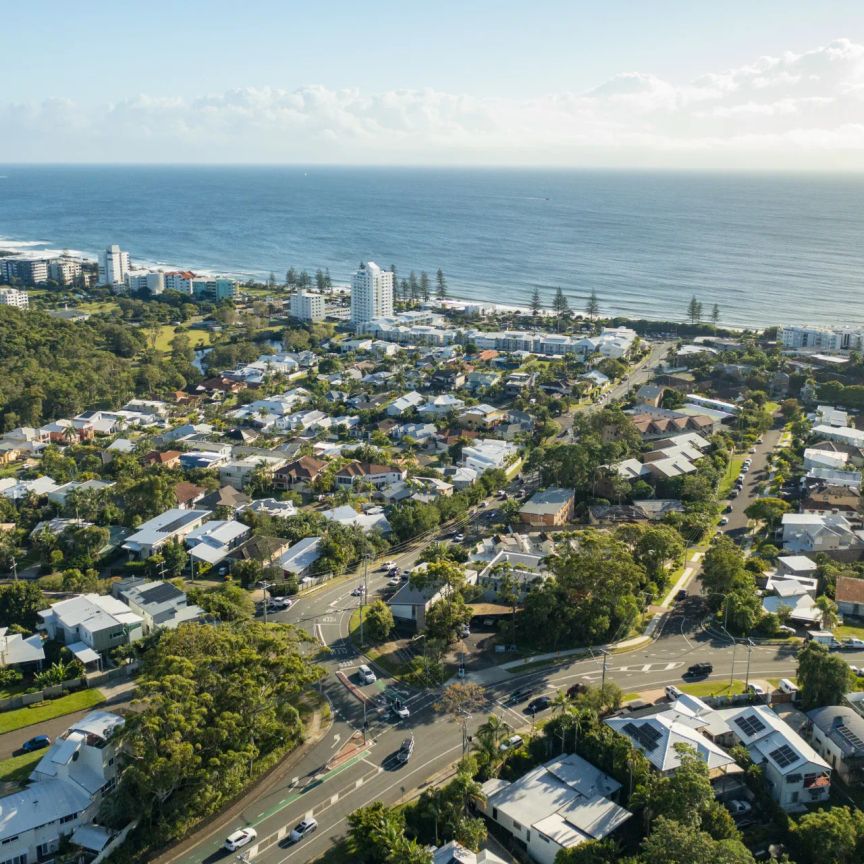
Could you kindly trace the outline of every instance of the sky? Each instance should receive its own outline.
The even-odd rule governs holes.
[[[4,5],[4,46],[0,58],[0,162],[296,163],[579,166],[766,170],[864,171],[864,4],[858,0],[725,0],[722,4],[688,0],[437,0],[433,3],[383,0],[280,0],[111,0],[35,0]]]

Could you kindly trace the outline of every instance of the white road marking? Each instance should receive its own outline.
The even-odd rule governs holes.
[[[337,733],[335,734],[334,735],[334,740],[332,746],[331,744],[331,749],[334,749],[340,743],[341,739],[341,735]]]

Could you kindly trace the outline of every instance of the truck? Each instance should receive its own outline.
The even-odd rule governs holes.
[[[808,641],[816,642],[823,645],[827,648],[835,648],[840,646],[840,644],[831,631],[817,631],[807,631],[807,637]]]

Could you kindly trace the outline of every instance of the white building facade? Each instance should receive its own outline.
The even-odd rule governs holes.
[[[5,305],[23,309],[29,308],[29,297],[26,291],[19,290],[14,288],[6,287],[0,288],[0,305]]]
[[[99,266],[99,282],[103,285],[124,285],[126,275],[130,268],[128,252],[122,251],[117,244],[113,244],[104,251],[100,257]]]
[[[351,296],[351,322],[356,325],[373,319],[393,316],[393,273],[383,270],[372,261],[362,264],[353,276]]]
[[[300,292],[291,296],[290,301],[290,316],[299,320],[314,322],[324,320],[326,314],[325,309],[325,299],[323,295],[306,292]]]
[[[842,326],[832,327],[805,325],[783,327],[779,334],[784,348],[801,351],[841,353],[855,351],[861,351],[864,346],[864,330]]]

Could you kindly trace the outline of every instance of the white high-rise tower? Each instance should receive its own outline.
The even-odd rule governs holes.
[[[372,261],[362,264],[353,276],[351,298],[351,322],[357,324],[381,317],[393,316],[393,273],[383,270]]]
[[[129,252],[122,251],[118,245],[114,244],[105,250],[99,260],[99,280],[101,285],[113,285],[124,284],[126,275],[129,270]]]

